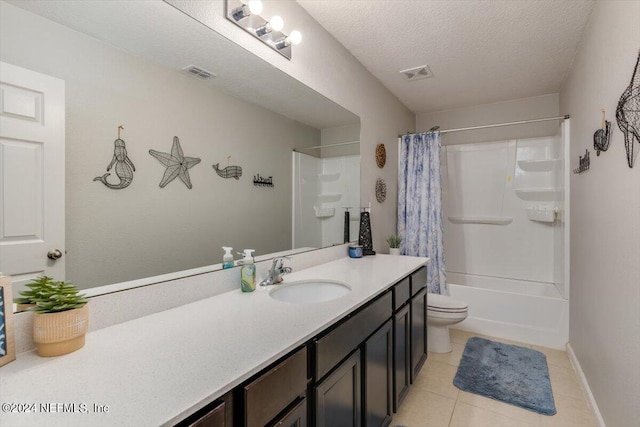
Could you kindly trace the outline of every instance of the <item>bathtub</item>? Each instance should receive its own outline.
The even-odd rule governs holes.
[[[487,335],[564,350],[568,341],[569,303],[560,294],[554,284],[447,272],[447,279],[452,297],[467,302],[469,307],[469,314],[466,320],[456,325],[454,328]]]

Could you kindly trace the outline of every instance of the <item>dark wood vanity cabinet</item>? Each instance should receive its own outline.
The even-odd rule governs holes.
[[[393,323],[394,327],[394,342],[393,347],[394,351],[393,358],[394,375],[393,384],[393,406],[394,412],[398,411],[400,406],[407,394],[409,390],[411,378],[410,357],[411,328],[410,305],[407,303],[394,313]]]
[[[409,390],[410,385],[416,377],[427,358],[426,293],[427,269],[423,267],[393,286],[394,300],[393,331],[393,408],[394,412],[398,411]]]
[[[179,427],[308,427],[387,427],[391,422],[393,412],[397,412],[410,387],[427,357],[426,324],[426,268],[422,268],[403,279],[362,307],[347,315],[340,321],[212,404],[180,423]]]
[[[393,387],[393,362],[392,358],[393,350],[393,324],[390,318],[383,326],[364,342],[363,347],[363,403],[364,425],[368,427],[385,427],[390,424],[393,411],[392,401]]]
[[[242,388],[243,426],[248,427],[263,427],[268,424],[283,422],[287,419],[293,419],[297,415],[286,415],[277,419],[275,418],[298,400],[305,399],[308,384],[307,353],[307,347],[304,346],[244,386]],[[299,409],[295,414],[302,414]],[[304,413],[305,418],[302,422],[306,422],[306,413]],[[292,425],[297,425],[292,421]]]
[[[281,416],[276,418],[273,422],[269,424],[269,427],[307,427],[307,417],[308,413],[307,400],[306,398],[300,398]]]
[[[386,426],[391,422],[392,406],[392,355],[393,333],[391,320],[393,309],[393,295],[389,290],[364,307],[349,316],[327,333],[317,338],[313,345],[315,358],[313,369],[317,384],[314,389],[316,427],[352,426],[377,427]]]
[[[320,383],[314,387],[315,407],[315,427],[360,427],[362,423],[361,402],[361,355],[358,349],[334,371]]]
[[[427,304],[427,293],[426,288],[424,288],[411,298],[410,310],[411,324],[411,347],[410,351],[411,383],[415,382],[415,379],[427,358],[427,332],[426,328]]]
[[[177,427],[234,427],[233,414],[233,396],[231,392],[218,399],[190,416],[186,419],[177,424]]]

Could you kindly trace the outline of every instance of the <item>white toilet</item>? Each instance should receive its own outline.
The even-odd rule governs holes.
[[[466,319],[468,312],[468,306],[466,302],[443,295],[428,293],[427,298],[427,331],[428,351],[436,353],[447,353],[452,351],[448,326],[459,323]]]

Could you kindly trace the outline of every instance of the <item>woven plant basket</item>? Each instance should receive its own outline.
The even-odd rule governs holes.
[[[85,304],[83,307],[56,313],[34,313],[33,320],[33,339],[36,344],[38,355],[46,357],[57,356],[73,352],[83,347],[85,342],[85,337],[88,327],[88,304]]]

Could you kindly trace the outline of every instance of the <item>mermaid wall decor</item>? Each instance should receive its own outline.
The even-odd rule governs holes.
[[[94,178],[93,181],[100,181],[107,187],[111,189],[117,190],[126,188],[132,183],[135,167],[131,160],[129,159],[126,148],[125,141],[121,139],[120,131],[124,129],[123,125],[118,125],[118,137],[114,142],[114,152],[113,157],[110,163],[106,168],[107,172],[103,175]],[[107,177],[111,175],[109,171],[114,168],[115,173],[119,180],[119,182],[115,184],[108,182]]]

